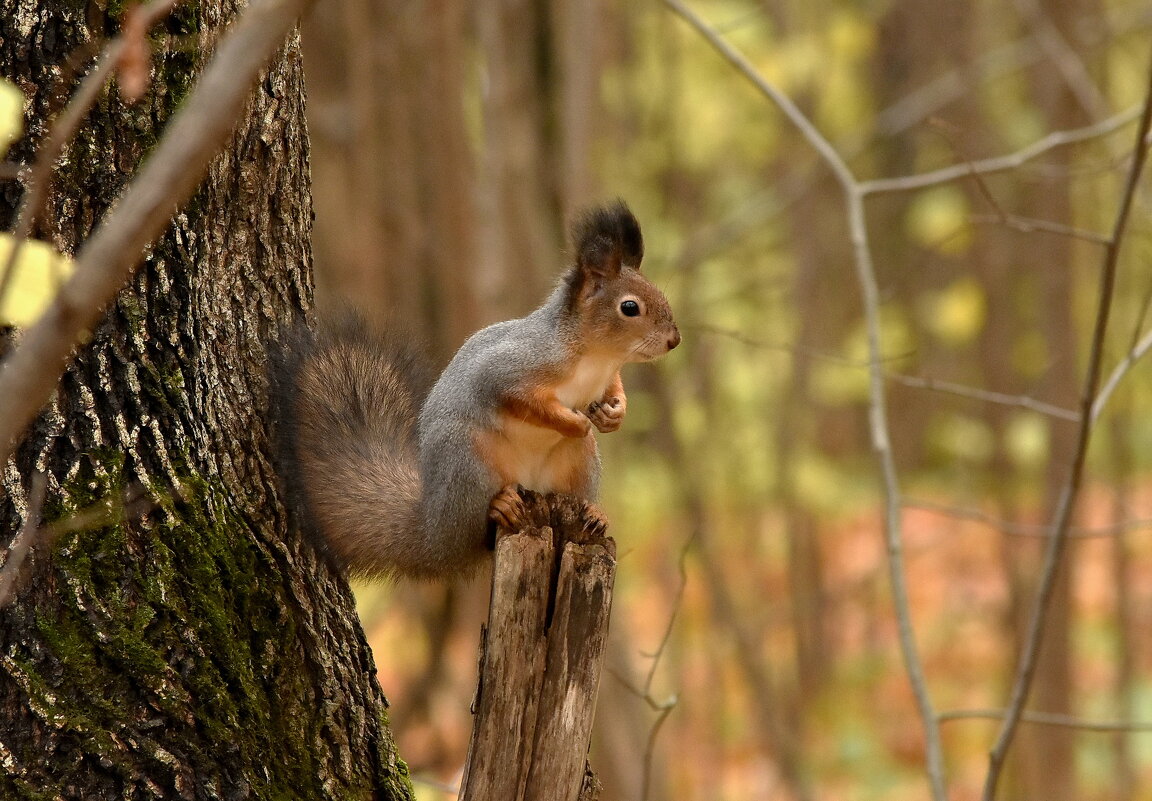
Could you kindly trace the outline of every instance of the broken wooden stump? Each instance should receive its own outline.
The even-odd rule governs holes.
[[[607,634],[616,561],[614,540],[605,536],[602,518],[582,500],[568,495],[544,495],[522,490],[529,523],[518,532],[498,531],[488,623],[482,638],[480,678],[474,708],[474,725],[460,795],[461,801],[590,801],[596,797],[597,782],[587,771],[587,755]]]

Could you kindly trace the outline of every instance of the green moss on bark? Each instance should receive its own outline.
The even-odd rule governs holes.
[[[169,769],[173,789],[192,782],[247,789],[255,799],[314,799],[368,795],[322,781],[313,759],[323,720],[314,693],[314,675],[298,641],[298,628],[290,598],[269,553],[246,534],[246,523],[230,516],[228,498],[204,481],[186,480],[178,495],[156,498],[157,507],[142,522],[119,520],[71,534],[57,542],[49,581],[59,604],[34,616],[41,645],[34,652],[12,654],[5,666],[20,684],[37,719],[73,751],[108,765],[140,764],[152,777]],[[108,458],[64,490],[68,500],[53,510],[58,518],[122,495],[120,460]],[[10,775],[4,798],[36,799],[53,796],[53,789],[17,781]],[[401,763],[388,788],[393,798],[413,797],[406,766]],[[123,775],[125,789],[133,783],[132,775]]]

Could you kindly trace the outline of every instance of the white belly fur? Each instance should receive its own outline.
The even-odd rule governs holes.
[[[504,467],[510,471],[512,481],[528,488],[544,492],[554,490],[552,471],[549,469],[550,459],[555,449],[563,444],[565,437],[555,431],[517,420],[508,420],[501,433],[508,447],[504,457]]]
[[[511,470],[515,482],[531,489],[544,492],[554,490],[553,456],[557,448],[571,444],[571,440],[555,431],[518,420],[506,420],[501,433],[508,447],[504,455],[505,463]],[[585,410],[588,404],[601,398],[620,365],[613,361],[586,355],[576,363],[575,369],[556,387],[556,397],[566,407],[577,410]]]
[[[561,403],[570,408],[582,410],[589,404],[600,399],[620,365],[617,360],[587,355],[578,360],[574,368],[565,379],[557,385],[556,394]]]

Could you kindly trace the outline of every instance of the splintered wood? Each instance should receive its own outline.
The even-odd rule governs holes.
[[[604,536],[604,524],[598,513],[576,497],[522,492],[529,523],[519,532],[498,532],[489,616],[481,647],[481,672],[474,709],[475,719],[460,797],[464,801],[592,801],[598,796],[596,780],[587,769],[586,758],[607,634],[616,561],[614,541]]]

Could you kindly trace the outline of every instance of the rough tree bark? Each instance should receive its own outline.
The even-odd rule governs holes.
[[[94,506],[108,510],[102,523],[65,536],[31,556],[14,603],[0,613],[0,798],[42,798],[411,798],[386,725],[384,699],[346,586],[301,539],[273,469],[266,351],[284,325],[311,306],[310,204],[302,74],[295,41],[283,49],[259,84],[231,144],[213,166],[203,187],[175,219],[69,368],[56,395],[0,478],[0,538],[10,543],[28,512],[32,472],[40,469],[48,479],[47,516],[60,519]],[[140,103],[126,107],[115,92],[106,93],[61,161],[38,234],[73,253],[121,190],[191,85],[193,75],[237,6],[225,0],[204,0],[179,9],[167,23],[168,48],[154,56],[152,88]],[[116,30],[119,7],[25,0],[0,0],[0,71],[25,92],[27,133],[9,157],[30,162],[61,99],[56,82],[70,55]],[[0,227],[10,228],[23,187],[0,184]],[[124,512],[119,502],[127,490],[144,496],[145,512]]]

